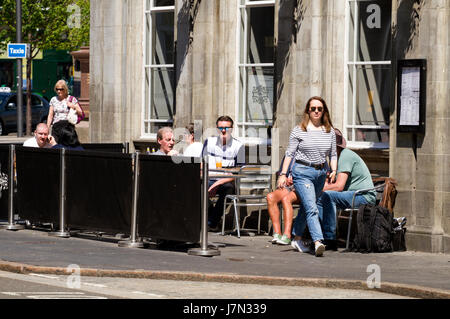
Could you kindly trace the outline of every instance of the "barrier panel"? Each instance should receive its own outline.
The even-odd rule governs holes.
[[[39,223],[51,223],[58,224],[60,220],[59,214],[60,184],[60,150],[52,149],[45,149],[17,146],[16,151],[17,196],[16,203],[20,218]]]
[[[55,149],[45,149],[17,146],[15,150],[16,155],[17,193],[17,205],[20,218],[35,223],[50,223],[60,226],[60,231],[54,233],[55,236],[68,237],[66,230],[99,231],[109,233],[137,234],[141,237],[199,243],[201,234],[202,196],[201,188],[200,163],[187,163],[193,158],[179,157],[180,163],[175,163],[172,157],[152,155],[128,154],[113,152],[82,151]],[[0,165],[2,160],[8,162],[9,149],[0,146]],[[134,163],[138,169],[133,172]]]
[[[175,163],[170,156],[146,155],[139,155],[139,180],[137,208],[138,236],[161,239],[199,243],[201,230],[201,192],[200,163]],[[178,159],[188,160],[191,158],[179,157]]]
[[[8,219],[8,189],[4,187],[6,186],[9,188],[8,182],[9,172],[9,145],[5,144],[1,144],[0,147],[0,205],[0,219],[4,220]]]
[[[132,165],[132,155],[126,154],[99,152],[66,150],[65,154],[66,178],[66,200],[65,205],[67,226],[71,229],[75,228],[85,230],[102,231],[108,233],[130,233],[133,176]]]
[[[124,142],[126,143],[86,143],[82,144],[82,146],[85,150],[92,151],[110,152],[119,153],[128,153],[129,151],[129,146],[128,142]]]

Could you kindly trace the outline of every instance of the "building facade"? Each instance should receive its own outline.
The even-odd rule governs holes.
[[[215,127],[216,117],[229,114],[235,121],[233,134],[249,145],[270,145],[272,167],[278,168],[280,155],[284,153],[291,129],[298,123],[308,98],[315,95],[323,96],[330,108],[333,124],[344,132],[349,148],[356,150],[367,162],[372,173],[396,178],[399,184],[395,215],[408,217],[408,249],[450,253],[450,179],[450,133],[449,110],[446,106],[450,89],[449,61],[450,57],[450,2],[445,0],[215,0],[91,0],[90,80],[90,141],[95,142],[130,142],[136,149],[155,144],[157,129],[165,125],[181,129],[190,122],[200,122],[204,131]],[[399,94],[399,62],[419,59],[424,62],[425,81],[419,85],[426,97],[422,106],[425,111],[423,130],[418,132],[398,132],[398,105],[404,102],[405,93]],[[411,88],[411,100],[414,104],[416,91]]]

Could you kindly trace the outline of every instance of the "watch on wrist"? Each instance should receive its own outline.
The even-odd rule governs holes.
[[[284,176],[282,175],[286,176],[286,173],[281,172],[279,175],[280,176]]]

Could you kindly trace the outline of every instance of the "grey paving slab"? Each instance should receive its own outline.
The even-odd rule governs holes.
[[[287,246],[271,245],[269,236],[244,236],[240,238],[209,233],[209,242],[220,246],[220,256],[204,257],[187,255],[185,247],[172,248],[167,250],[128,248],[119,247],[116,243],[74,237],[68,238],[49,237],[45,231],[25,230],[14,232],[0,229],[0,260],[3,264],[15,263],[39,267],[55,267],[63,269],[73,264],[85,269],[112,271],[114,276],[124,276],[158,274],[161,279],[170,279],[169,273],[178,274],[180,279],[193,280],[219,280],[241,282],[289,285],[314,285],[326,287],[341,286],[345,288],[345,284],[357,282],[363,285],[373,273],[373,267],[379,267],[381,284],[408,285],[414,288],[434,289],[450,295],[450,255],[415,252],[399,252],[376,254],[349,253],[326,251],[324,257],[319,258],[309,254],[302,254]],[[169,277],[164,278],[163,272]]]

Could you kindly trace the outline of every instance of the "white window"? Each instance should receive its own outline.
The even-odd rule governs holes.
[[[144,91],[143,127],[142,132],[143,136],[155,136],[159,128],[173,125],[174,103],[175,91],[174,82],[175,78],[174,73],[174,10],[175,12],[174,0],[145,0],[145,28],[144,57],[145,61],[144,66],[145,70]]]
[[[348,141],[349,146],[377,148],[389,148],[389,124],[392,99],[391,40],[391,0],[379,0],[375,1],[359,0],[346,0],[346,33],[344,81],[344,135]]]
[[[237,52],[238,56],[237,83],[238,83],[236,103],[236,126],[237,136],[245,138],[256,138],[261,137],[260,130],[267,132],[267,128],[272,127],[273,123],[274,88],[274,36],[275,0],[268,1],[246,0],[238,0],[238,7]]]

